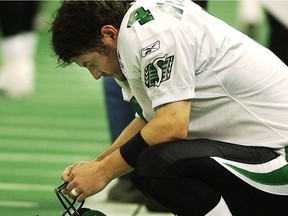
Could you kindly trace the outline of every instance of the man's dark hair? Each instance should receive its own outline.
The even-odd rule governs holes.
[[[73,59],[89,51],[96,51],[102,54],[105,50],[105,47],[102,41],[101,28],[105,25],[112,25],[116,28],[119,29],[123,18],[129,7],[131,1],[111,1],[95,0],[79,1],[67,0],[62,2],[61,6],[56,12],[56,17],[52,24],[50,31],[52,34],[52,47],[55,53],[58,57],[58,62],[60,66],[66,66],[72,63]]]

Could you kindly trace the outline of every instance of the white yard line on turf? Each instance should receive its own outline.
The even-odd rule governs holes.
[[[5,207],[26,208],[34,208],[38,206],[39,206],[38,203],[31,202],[27,202],[13,201],[0,201],[0,206]]]
[[[8,183],[0,182],[0,190],[4,190],[7,191],[11,190],[16,191],[32,191],[49,192],[53,192],[55,187],[56,186],[50,185],[31,184],[17,183]]]

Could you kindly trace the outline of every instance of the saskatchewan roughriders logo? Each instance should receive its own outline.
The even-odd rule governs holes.
[[[145,83],[148,88],[155,86],[159,87],[161,83],[170,79],[171,75],[171,71],[174,60],[174,56],[169,56],[168,58],[167,53],[165,56],[157,58],[151,63],[145,67],[144,73]]]

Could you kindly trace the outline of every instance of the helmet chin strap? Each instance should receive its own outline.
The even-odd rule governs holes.
[[[66,187],[68,184],[68,182],[65,182],[54,190],[54,191],[65,210],[61,215],[62,216],[67,216],[65,215],[74,216],[106,216],[105,214],[97,210],[92,210],[88,208],[82,208],[84,204],[84,201],[77,205],[77,201],[76,199],[72,200],[67,197],[63,192],[63,191]],[[143,205],[143,203],[139,204],[131,216],[134,216],[138,215],[139,212]]]
[[[99,211],[95,211],[87,208],[82,208],[83,204],[84,206],[84,201],[79,204],[75,202],[77,201],[76,199],[72,200],[67,197],[63,192],[63,191],[66,187],[68,184],[68,182],[65,182],[54,190],[54,191],[65,210],[61,215],[62,216],[67,216],[65,215],[74,216],[106,216],[106,215]]]

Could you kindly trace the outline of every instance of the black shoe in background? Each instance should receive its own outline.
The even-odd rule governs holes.
[[[116,202],[129,203],[144,203],[145,199],[145,197],[134,185],[131,181],[132,180],[124,179],[118,179],[118,182],[112,187],[108,193],[108,201]]]
[[[146,198],[145,203],[145,205],[148,211],[153,212],[170,212],[169,210],[156,201],[155,200]]]

